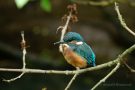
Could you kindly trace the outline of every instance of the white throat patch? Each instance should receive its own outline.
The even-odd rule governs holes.
[[[69,45],[65,44],[60,44],[59,49],[60,52],[63,52],[63,47],[65,47],[69,48]]]
[[[80,42],[76,42],[77,45],[82,45],[83,43],[81,40]]]

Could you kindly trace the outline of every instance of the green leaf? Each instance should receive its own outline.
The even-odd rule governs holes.
[[[50,0],[41,0],[40,3],[41,8],[46,11],[49,12],[51,12],[51,7],[52,9]]]
[[[20,9],[24,7],[28,2],[30,0],[15,0],[15,3],[18,9]]]

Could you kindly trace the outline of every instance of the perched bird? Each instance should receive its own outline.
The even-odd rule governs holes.
[[[75,32],[68,32],[68,33],[64,35],[63,41],[56,42],[55,44],[60,44],[59,49],[60,47],[60,50],[68,63],[75,67],[82,68],[84,68],[88,66],[88,65],[91,66],[95,66],[95,55],[91,48],[90,47],[90,46],[85,43],[84,40],[81,35]]]

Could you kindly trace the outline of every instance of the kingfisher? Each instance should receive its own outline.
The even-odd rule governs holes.
[[[63,40],[63,41],[56,42],[55,44],[59,44],[59,48],[67,62],[76,68],[78,67],[79,68],[84,68],[88,66],[93,66],[97,65],[95,63],[95,55],[93,51],[90,46],[86,43],[85,42],[83,38],[79,33],[73,32],[69,32],[65,34]]]

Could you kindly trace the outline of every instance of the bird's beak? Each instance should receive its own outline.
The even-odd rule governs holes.
[[[55,42],[54,45],[59,44],[63,44],[65,42],[61,41],[57,41],[59,42]]]

